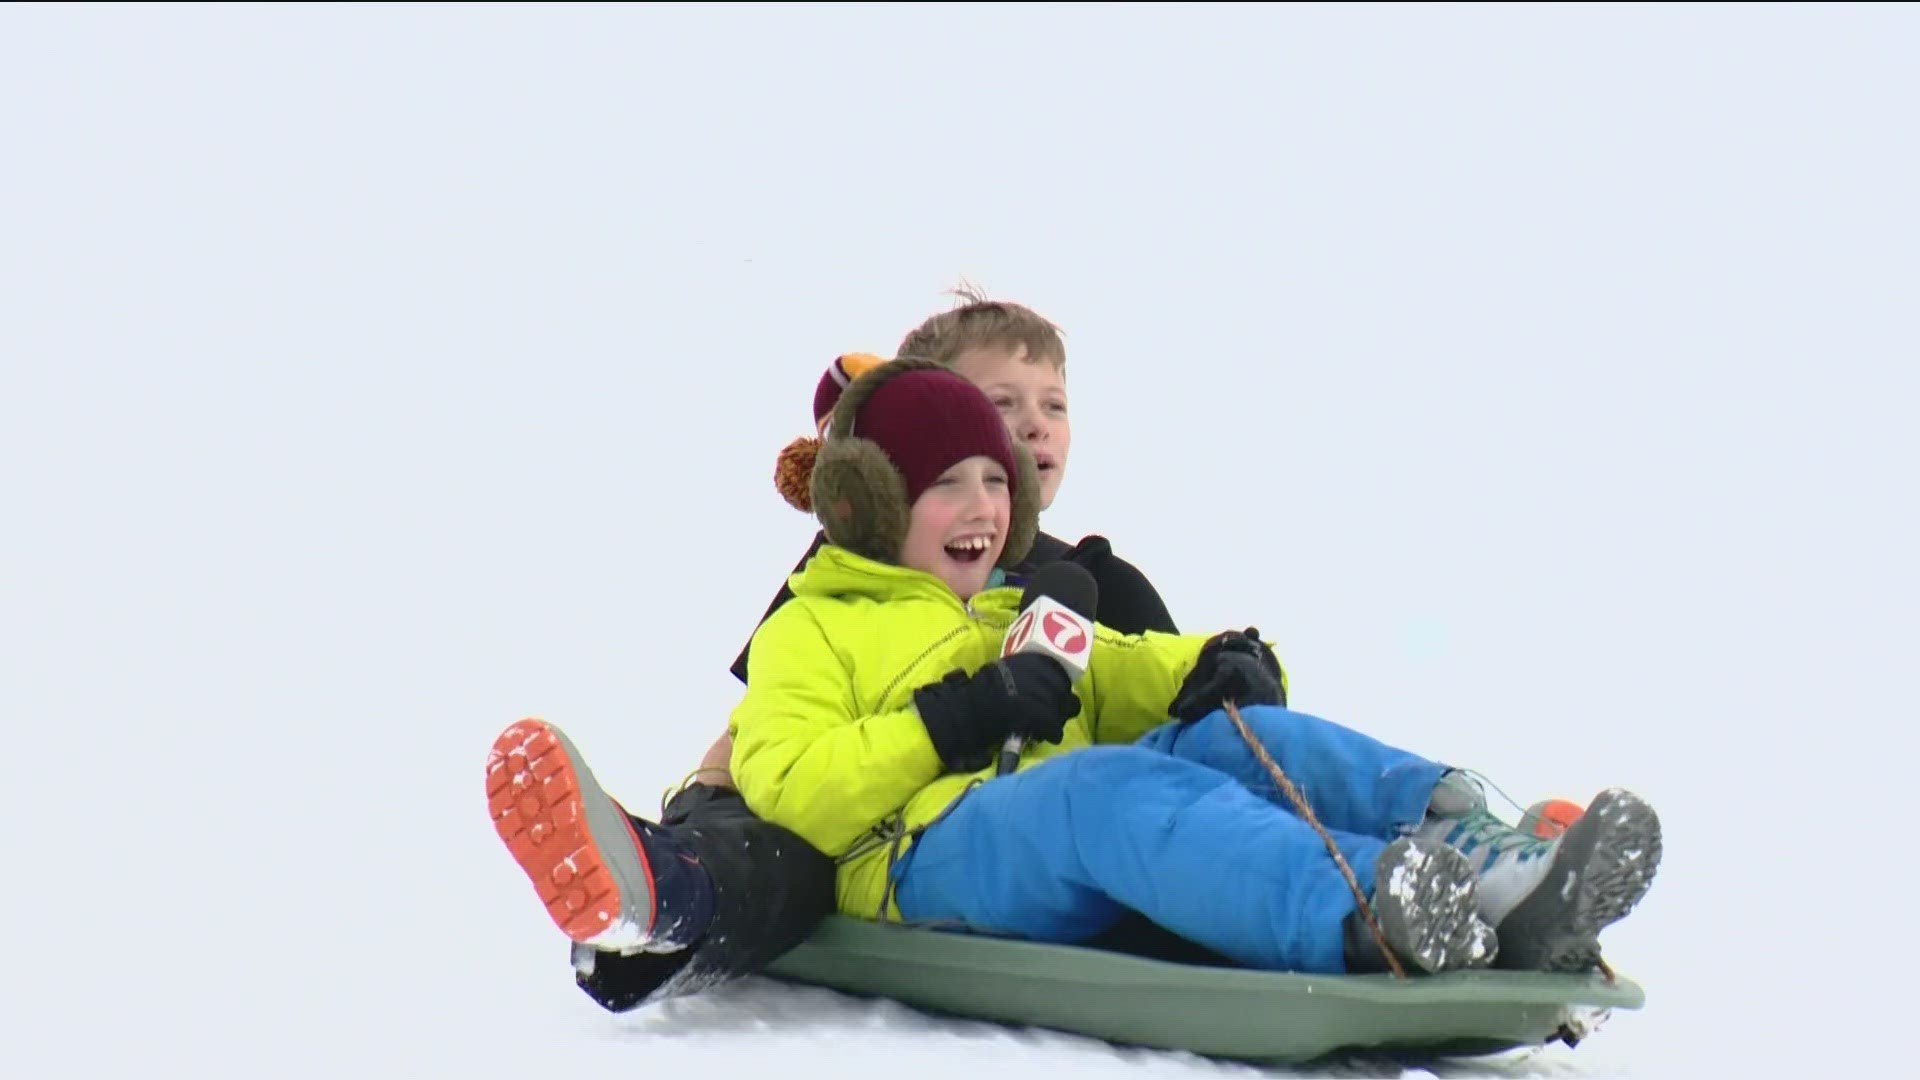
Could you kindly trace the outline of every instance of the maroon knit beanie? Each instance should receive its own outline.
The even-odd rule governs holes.
[[[815,406],[823,436],[795,440],[780,452],[774,482],[789,503],[818,517],[831,542],[872,559],[895,563],[909,528],[912,505],[944,471],[972,456],[987,456],[1006,469],[1011,500],[1009,530],[1000,565],[1011,568],[1024,558],[1038,532],[1039,486],[1032,455],[1014,441],[988,396],[964,377],[940,365],[917,359],[894,359],[859,372],[843,385],[831,369],[816,391]]]
[[[817,384],[813,402],[813,413],[817,429],[823,433],[828,419],[842,394],[853,380],[886,362],[884,358],[868,353],[849,353],[838,356],[828,367]]]
[[[1000,463],[1012,487],[1019,482],[1013,443],[1005,423],[984,393],[962,376],[946,369],[905,371],[879,385],[859,410],[849,434],[878,444],[902,475],[910,507],[943,472],[971,456],[986,456]]]

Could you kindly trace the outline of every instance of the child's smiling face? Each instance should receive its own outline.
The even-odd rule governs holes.
[[[980,388],[992,402],[1015,440],[1025,444],[1034,456],[1039,476],[1040,510],[1051,506],[1064,477],[1072,436],[1064,374],[1057,362],[1029,357],[1023,345],[1012,349],[972,348],[954,359],[952,369]]]
[[[975,455],[958,462],[927,487],[912,507],[908,533],[901,553],[904,565],[933,574],[948,584],[965,601],[984,589],[1005,547],[1011,516],[1011,483],[1003,466],[992,458]]]

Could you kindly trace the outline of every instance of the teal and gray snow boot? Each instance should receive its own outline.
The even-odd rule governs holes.
[[[1477,869],[1480,912],[1498,933],[1497,968],[1577,972],[1595,968],[1600,958],[1599,932],[1626,916],[1648,891],[1662,856],[1661,824],[1651,805],[1630,792],[1615,787],[1599,794],[1574,824],[1556,839],[1544,840],[1507,824],[1488,811],[1483,791],[1472,778],[1457,770],[1445,774],[1432,795],[1426,820],[1413,831],[1415,836],[1444,842],[1465,854]]]

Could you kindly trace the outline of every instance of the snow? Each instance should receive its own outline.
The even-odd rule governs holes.
[[[1610,960],[1650,995],[1579,1046],[1460,1064],[1336,1061],[1326,1071],[1375,1075],[1732,1076],[1889,1071],[1907,965],[1898,903],[1912,871],[1879,849],[1905,824],[1915,633],[1912,412],[1920,240],[1913,124],[1920,14],[1898,6],[1204,9],[7,6],[0,24],[0,696],[15,750],[5,842],[10,1076],[333,1076],[1256,1075],[1257,1069],[964,1022],[757,980],[626,1017],[604,1015],[572,987],[566,949],[487,825],[482,770],[493,735],[524,714],[561,722],[612,793],[643,809],[695,767],[738,694],[725,669],[811,532],[769,482],[778,448],[809,429],[813,380],[839,351],[887,351],[963,277],[1043,309],[1069,331],[1075,446],[1050,532],[1108,534],[1192,628],[1258,625],[1287,662],[1297,705],[1492,776],[1522,804],[1628,786],[1662,813],[1665,860],[1647,902],[1605,939]]]

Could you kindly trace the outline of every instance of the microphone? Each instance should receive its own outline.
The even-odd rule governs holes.
[[[1098,602],[1098,584],[1090,572],[1076,563],[1061,561],[1044,565],[1032,574],[1022,596],[1020,614],[1009,629],[1000,652],[1001,657],[1037,651],[1052,658],[1062,666],[1074,683],[1086,673],[1090,659],[1095,615]],[[1024,747],[1025,737],[1017,733],[1008,736],[1001,752],[996,775],[1006,775],[1014,770]]]

